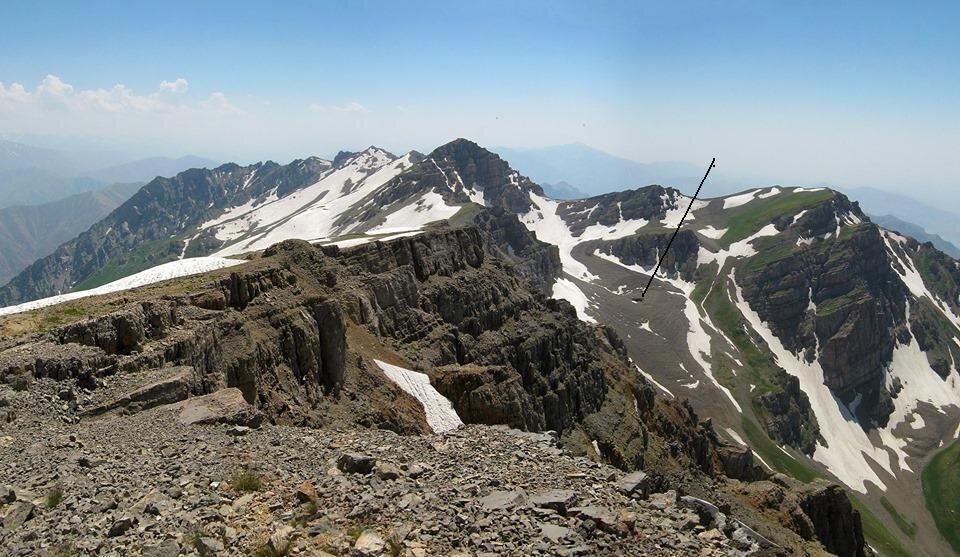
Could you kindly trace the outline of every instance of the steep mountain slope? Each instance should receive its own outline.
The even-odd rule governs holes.
[[[869,222],[856,205],[833,191],[775,187],[697,203],[645,299],[639,296],[686,203],[677,192],[654,187],[562,204],[535,198],[536,209],[522,218],[540,239],[560,246],[565,274],[554,287],[554,295],[571,300],[583,318],[609,324],[620,333],[640,372],[653,377],[665,395],[691,399],[699,412],[710,416],[735,439],[746,438],[774,468],[799,476],[832,475],[873,503],[885,500],[929,534],[934,527],[918,494],[918,475],[928,455],[943,443],[951,443],[960,422],[960,342],[957,262],[933,248],[884,230]],[[944,551],[942,542],[917,541],[920,547],[934,555]]]
[[[561,463],[572,454],[605,461],[625,471],[643,469],[646,474],[610,476],[629,501],[662,492],[650,505],[691,508],[690,520],[662,522],[660,531],[714,530],[696,540],[715,540],[749,554],[819,554],[825,549],[848,557],[865,555],[858,514],[836,487],[821,483],[809,486],[761,472],[749,451],[720,442],[709,423],[700,421],[689,405],[656,397],[653,388],[633,372],[617,337],[608,330],[582,323],[568,304],[543,297],[536,279],[519,272],[524,258],[493,242],[495,227],[440,228],[416,236],[343,249],[287,240],[230,269],[114,295],[75,301],[39,312],[0,319],[0,383],[20,384],[27,392],[53,388],[50,382],[88,389],[82,408],[65,409],[68,435],[115,423],[125,431],[131,426],[122,416],[139,413],[148,424],[190,405],[202,405],[210,396],[233,397],[226,416],[217,408],[207,410],[207,420],[268,421],[278,436],[291,426],[344,428],[377,427],[407,434],[431,434],[430,407],[383,371],[409,374],[421,369],[465,423],[507,425],[524,430],[553,430],[561,441],[553,456]],[[646,526],[648,515],[621,515],[608,509],[609,502],[587,503],[578,511],[565,495],[562,508],[551,504],[557,514],[592,520],[583,530],[589,552],[604,552],[596,541],[611,533],[624,553],[641,554],[654,550],[634,525]],[[210,430],[181,426],[167,426],[189,440],[180,445],[180,466],[194,470],[191,444]],[[433,452],[449,470],[468,466],[445,448],[457,438],[434,437]],[[2,532],[3,540],[30,545],[38,536],[22,533],[20,520]],[[36,411],[24,405],[12,426],[29,428]],[[373,506],[354,518],[375,522],[390,511]],[[466,526],[445,522],[425,533],[448,535]],[[79,521],[94,523],[97,511],[81,501]],[[36,485],[54,481],[51,467],[42,467]],[[323,496],[337,497],[345,482],[333,482]],[[338,466],[346,474],[363,472],[344,459]],[[680,555],[696,544],[668,549]],[[524,513],[524,501],[506,505]],[[110,467],[128,461],[115,454]],[[526,232],[525,243],[537,242]]]
[[[728,442],[754,448],[764,467],[806,482],[828,477],[843,482],[858,499],[869,542],[884,554],[943,554],[949,551],[924,505],[918,477],[932,452],[956,438],[960,414],[960,264],[931,246],[877,227],[846,197],[832,190],[774,187],[696,202],[646,296],[642,291],[690,200],[675,189],[654,186],[571,201],[555,201],[497,156],[467,140],[457,140],[426,155],[411,153],[399,158],[375,148],[341,155],[292,181],[264,180],[250,168],[221,175],[223,194],[211,199],[212,179],[205,173],[195,192],[183,186],[189,175],[156,183],[170,185],[169,203],[156,204],[138,220],[110,217],[90,230],[108,230],[125,222],[133,242],[106,241],[109,254],[75,275],[81,280],[137,252],[157,254],[153,240],[163,240],[167,260],[185,254],[236,257],[291,239],[307,240],[328,249],[369,244],[348,253],[365,254],[357,274],[391,268],[389,250],[374,241],[428,233],[442,220],[477,231],[486,242],[487,251],[538,290],[570,302],[580,320],[612,329],[632,363],[631,378],[646,378],[665,399],[688,399]],[[530,380],[500,370],[502,351],[481,370],[464,371],[473,342],[458,340],[465,331],[475,338],[500,317],[485,314],[479,306],[500,304],[505,292],[464,290],[461,280],[435,282],[429,312],[441,311],[456,328],[433,328],[431,316],[405,321],[399,331],[391,309],[374,321],[380,335],[416,343],[418,358],[436,386],[473,420],[516,418],[526,429],[567,428],[538,410],[558,404],[574,385],[531,402],[513,386]],[[42,269],[71,269],[101,251],[75,241],[62,257],[40,262],[38,277],[61,276]],[[373,316],[375,307],[394,307],[411,289],[385,280],[376,287],[377,302],[360,302],[360,313]],[[2,291],[7,302],[49,292],[55,280],[35,280],[25,273]],[[598,452],[610,462],[621,463],[633,458],[620,444],[610,452],[600,439]],[[516,318],[517,327],[535,330],[536,322]],[[235,186],[249,179],[255,191]],[[486,277],[462,278],[486,285]],[[455,387],[445,382],[446,372],[456,379]],[[282,176],[296,164],[274,170]],[[140,194],[164,188],[148,185]]]
[[[0,209],[0,283],[5,283],[37,259],[51,253],[61,244],[73,238],[104,217],[130,197],[141,187],[141,183],[122,183],[102,189],[76,195],[57,201],[40,205],[7,207]]]
[[[184,237],[220,208],[236,204],[253,203],[271,194],[281,195],[313,182],[332,167],[328,161],[312,158],[283,166],[270,162],[244,167],[229,163],[215,169],[194,169],[183,172],[172,178],[156,178],[119,207],[78,237],[62,245],[51,255],[32,264],[0,291],[0,298],[6,305],[65,292],[82,283],[84,287],[93,287],[161,263],[181,258],[190,246]]]

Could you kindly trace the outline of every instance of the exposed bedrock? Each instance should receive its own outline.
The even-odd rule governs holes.
[[[856,413],[862,424],[884,423],[892,410],[890,396],[884,386],[885,370],[891,359],[897,332],[904,322],[906,292],[898,277],[891,271],[890,261],[878,228],[870,222],[842,228],[839,235],[820,240],[808,246],[798,246],[785,257],[757,266],[745,265],[737,276],[745,298],[788,349],[810,360],[816,355],[824,370],[824,383],[845,403],[850,404],[860,395]],[[836,213],[860,210],[839,196],[830,202],[812,209],[800,219],[795,227],[811,235],[836,233]]]
[[[674,231],[635,235],[604,243],[600,249],[604,252],[615,256],[625,264],[653,268],[658,262],[660,257],[666,253],[660,268],[663,273],[678,275],[685,280],[692,281],[697,270],[697,258],[700,245],[696,235],[692,230],[686,229],[680,231],[670,245],[670,241]]]
[[[97,373],[105,362],[116,375],[185,365],[159,381],[120,395],[120,408],[182,398],[184,388],[193,395],[178,404],[194,409],[183,419],[252,424],[262,418],[276,423],[314,425],[351,423],[409,433],[428,431],[422,407],[388,380],[371,360],[387,357],[430,374],[437,389],[448,396],[464,421],[508,425],[527,430],[556,430],[562,445],[573,453],[598,457],[625,470],[643,469],[660,478],[677,471],[688,479],[729,476],[749,481],[767,477],[749,450],[722,445],[709,422],[700,420],[688,402],[664,401],[629,365],[621,341],[609,330],[579,322],[572,305],[542,296],[521,271],[489,253],[479,229],[438,229],[415,237],[349,249],[317,248],[299,240],[278,244],[247,264],[221,273],[190,291],[151,297],[150,290],[127,292],[115,311],[0,347],[0,375],[8,377],[14,367],[39,375],[52,364],[37,365],[38,346],[62,348],[56,375],[59,379]],[[816,523],[820,503],[814,502],[807,515]]]

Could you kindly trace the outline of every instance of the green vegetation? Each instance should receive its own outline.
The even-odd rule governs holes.
[[[960,441],[937,454],[922,471],[922,483],[926,505],[934,520],[939,531],[956,551],[960,551]]]
[[[915,523],[911,523],[904,519],[889,500],[885,497],[881,496],[880,503],[892,518],[901,531],[912,539],[915,538],[916,532],[916,527]]]
[[[754,391],[757,395],[771,392],[777,387],[770,379],[772,371],[769,357],[765,354],[755,345],[741,325],[741,314],[729,299],[722,284],[718,284],[710,291],[705,301],[704,307],[714,322],[733,342],[745,360],[750,383],[756,386]]]
[[[245,466],[234,472],[228,482],[231,487],[236,491],[241,492],[246,492],[259,491],[262,487],[262,477],[254,470]]]
[[[51,489],[46,498],[45,502],[47,507],[52,509],[58,506],[62,502],[64,497],[64,493],[62,487],[58,484]]]
[[[166,239],[146,243],[129,253],[111,261],[99,271],[75,286],[72,291],[80,291],[98,287],[166,262],[176,260],[179,256],[183,246],[183,241],[175,239]]]
[[[788,237],[781,235],[765,237],[756,240],[752,243],[758,253],[747,260],[744,265],[744,269],[749,273],[754,273],[759,271],[770,264],[787,258],[793,255],[797,251],[797,247]]]
[[[475,217],[484,209],[481,205],[474,203],[469,203],[462,206],[457,213],[448,219],[449,226],[457,227],[468,226],[472,224]]]
[[[858,287],[848,293],[838,297],[825,300],[817,306],[817,314],[820,316],[825,316],[833,313],[847,306],[861,301],[864,297],[868,297],[869,293],[862,287]]]
[[[58,305],[46,310],[41,313],[44,323],[50,327],[54,327],[75,322],[85,317],[86,313],[82,307],[74,305],[62,307]]]
[[[788,475],[802,482],[808,483],[822,476],[815,470],[798,461],[782,451],[753,421],[744,416],[742,420],[742,426],[751,446],[760,456],[764,461],[778,471]]]
[[[786,215],[793,215],[803,210],[817,205],[832,198],[836,194],[828,189],[814,192],[800,192],[778,195],[764,199],[756,199],[743,207],[743,209],[732,216],[729,221],[729,229],[718,242],[725,248],[732,243],[743,239],[758,231],[778,217]]]
[[[292,547],[292,543],[288,541],[279,546],[274,546],[272,542],[269,542],[257,550],[253,553],[254,557],[284,557],[290,554]]]
[[[911,557],[911,553],[904,549],[900,542],[864,504],[848,492],[848,496],[854,508],[860,512],[864,535],[869,544],[884,557]]]

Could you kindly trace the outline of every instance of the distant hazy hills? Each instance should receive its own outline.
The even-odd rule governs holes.
[[[104,217],[125,201],[141,187],[143,183],[124,183],[111,186],[100,190],[81,193],[56,201],[39,205],[7,207],[0,209],[0,283],[4,283],[39,258],[50,254],[62,243],[76,236]]]
[[[873,188],[840,188],[853,199],[857,200],[865,212],[871,215],[889,215],[906,222],[920,226],[925,233],[938,235],[955,245],[960,245],[960,215],[928,205],[906,196]],[[907,230],[900,231],[922,239]]]
[[[564,182],[567,187],[566,194],[578,190],[588,195],[595,195],[612,191],[624,190],[654,184],[681,186],[698,181],[704,170],[686,162],[666,162],[640,163],[610,154],[580,143],[532,149],[520,149],[497,147],[492,150],[511,163],[517,170],[539,183],[556,184]]]
[[[870,215],[872,221],[885,228],[914,238],[921,242],[930,242],[938,249],[951,256],[956,259],[960,259],[960,248],[949,241],[944,239],[940,235],[928,233],[923,227],[917,225],[903,220],[891,215],[876,216]]]
[[[69,196],[100,189],[118,182],[145,182],[159,175],[169,176],[190,168],[216,166],[216,161],[192,156],[173,158],[157,157],[131,161],[118,161],[115,154],[96,152],[74,152],[38,147],[10,141],[0,140],[0,207],[49,203]]]

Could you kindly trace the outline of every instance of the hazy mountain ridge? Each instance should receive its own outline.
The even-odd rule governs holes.
[[[64,199],[39,205],[0,207],[0,282],[6,282],[36,260],[54,251],[60,244],[71,239],[108,214],[136,192],[143,185],[139,183],[117,184],[101,189],[71,196]]]
[[[0,140],[0,207],[43,204],[86,192],[101,189],[115,183],[145,182],[157,176],[168,176],[191,168],[213,166],[215,162],[201,157],[189,156],[178,158],[157,157],[121,162],[116,162],[120,155],[76,152],[45,148],[9,141]],[[109,160],[109,166],[100,166]]]
[[[938,249],[949,255],[955,259],[960,259],[960,248],[943,238],[938,234],[928,233],[923,227],[903,220],[893,215],[885,215],[881,216],[870,216],[871,220],[881,226],[889,230],[898,232],[914,238],[922,243],[931,242]]]

